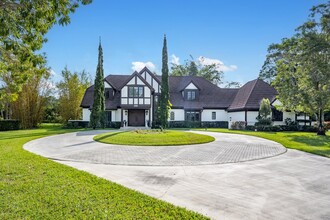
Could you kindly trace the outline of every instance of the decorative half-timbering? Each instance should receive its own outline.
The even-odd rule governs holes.
[[[272,86],[259,79],[250,81],[240,88],[221,88],[201,77],[191,76],[169,76],[169,86],[170,100],[172,107],[169,117],[169,122],[177,126],[187,123],[203,123],[209,126],[227,126],[236,121],[245,121],[246,124],[253,125],[256,121],[261,98],[267,98],[272,102],[274,124],[285,124],[285,119],[289,118],[293,120],[297,119],[295,113],[291,112],[279,112],[274,108],[278,103],[276,99],[277,92]],[[139,72],[135,72],[131,75],[110,75],[104,78],[106,103],[107,119],[112,122],[118,123],[122,126],[151,126],[152,122],[157,119],[157,110],[160,92],[161,77],[152,72],[146,67]],[[94,87],[92,86],[86,90],[81,106],[83,109],[83,119],[88,121],[90,116],[90,108],[93,103],[93,97]]]

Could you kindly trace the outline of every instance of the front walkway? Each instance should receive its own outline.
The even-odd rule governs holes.
[[[62,161],[58,162],[83,170],[152,196],[206,215],[214,219],[330,219],[330,159],[294,150],[288,150],[287,153],[266,159],[249,161],[241,163],[218,164],[198,166],[133,166],[104,164],[91,162]],[[95,146],[95,142],[91,141],[92,132],[80,132],[76,133],[49,137],[27,143],[24,148],[45,156],[54,156],[61,158],[67,155],[74,155],[78,151],[89,151],[91,158],[100,158],[100,154],[96,157],[91,151]],[[242,138],[241,135],[233,135],[229,138],[234,143]],[[244,136],[246,144],[253,144],[255,138]],[[204,154],[205,148],[200,147],[200,154]],[[86,138],[87,142],[78,142]],[[217,148],[220,150],[221,145]]]

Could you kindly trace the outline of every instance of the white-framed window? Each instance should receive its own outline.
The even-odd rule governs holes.
[[[144,87],[142,86],[129,86],[128,89],[128,96],[131,97],[143,97],[144,95]]]
[[[170,120],[173,121],[175,120],[175,112],[172,111],[170,114]]]
[[[216,112],[212,112],[212,120],[216,120]]]
[[[188,91],[187,92],[187,100],[195,100],[196,98],[196,91],[192,90]]]

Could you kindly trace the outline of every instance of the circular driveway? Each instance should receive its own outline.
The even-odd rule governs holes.
[[[129,146],[106,144],[100,143],[93,140],[94,136],[101,133],[114,131],[97,131],[91,131],[77,132],[51,136],[31,141],[24,145],[24,149],[37,154],[48,158],[57,160],[103,164],[126,165],[155,166],[179,166],[202,165],[233,163],[272,157],[286,152],[286,148],[278,143],[257,137],[243,135],[198,131],[189,131],[209,135],[214,137],[215,141],[210,143],[204,144],[176,146]]]

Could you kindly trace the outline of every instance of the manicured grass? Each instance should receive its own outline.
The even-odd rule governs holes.
[[[151,146],[157,146],[180,145],[186,145],[195,144],[206,143],[214,141],[214,138],[210,136],[191,133],[192,132],[186,132],[174,130],[167,130],[163,131],[157,130],[135,130],[135,131],[108,133],[95,136],[94,140],[104,143],[126,145]]]
[[[70,131],[62,129],[58,126],[46,126],[39,129],[4,132],[0,132],[0,219],[205,219],[203,216],[142,194],[119,185],[94,176],[85,172],[76,170],[72,168],[33,154],[22,149],[22,145],[28,141],[38,138],[53,134],[58,134]]]
[[[288,148],[295,149],[315,154],[327,157],[330,157],[330,132],[327,132],[327,136],[319,136],[315,133],[305,132],[261,132],[247,131],[243,131],[224,129],[207,129],[207,131],[221,132],[226,133],[233,133],[249,135],[260,137],[278,142],[279,143]],[[203,129],[198,129],[201,130]]]

